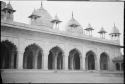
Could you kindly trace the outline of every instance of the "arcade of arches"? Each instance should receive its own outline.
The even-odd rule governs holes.
[[[44,53],[41,47],[34,43],[35,44],[28,45],[25,49],[25,51],[23,55],[23,68],[26,69],[43,69],[43,61]],[[0,45],[2,51],[1,55],[0,68],[3,69],[16,69],[17,67],[17,62],[18,64],[17,59],[18,53],[16,45],[15,45],[11,42],[7,40],[3,41],[2,41]],[[55,69],[59,70],[63,70],[64,68],[64,52],[60,47],[56,46],[52,48],[51,48],[49,52],[48,59],[48,70],[55,70]],[[81,62],[82,56],[78,49],[75,48],[69,51],[68,62],[68,69],[71,70],[80,70],[81,68]],[[96,55],[93,51],[89,51],[86,53],[85,60],[85,66],[86,70],[96,70],[96,66],[97,60]],[[103,52],[100,56],[100,70],[108,70],[108,66],[109,56],[105,53]],[[117,68],[118,70],[119,68],[119,64],[116,64]]]

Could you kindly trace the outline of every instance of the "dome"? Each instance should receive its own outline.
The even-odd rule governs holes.
[[[11,7],[10,1],[6,6],[6,8],[13,10],[12,5]]]
[[[81,26],[77,20],[73,17],[73,13],[72,16],[72,17],[68,22],[66,26],[66,30],[73,33],[77,33],[82,34],[83,32],[83,30]]]
[[[57,15],[56,15],[52,21],[50,22],[55,23],[59,23],[63,21],[60,21]]]
[[[103,26],[100,31],[97,33],[108,33],[104,30]]]
[[[85,29],[83,30],[90,31],[94,30],[90,24],[87,25],[89,26]]]
[[[119,30],[115,25],[114,23],[114,28],[113,26],[112,30],[110,34],[120,34],[119,31]]]
[[[69,26],[74,25],[72,24],[79,26],[80,26],[79,22],[73,18],[69,20],[68,25]]]
[[[39,18],[34,22],[36,23],[32,22],[30,23],[32,24],[41,26],[39,25],[49,26],[47,27],[52,27],[52,23],[51,22],[52,18],[50,14],[49,15],[48,11],[43,8],[41,4],[41,7],[40,8],[33,11],[31,15],[30,14],[29,18],[33,18],[31,17],[30,16],[35,15],[35,16],[39,16]]]

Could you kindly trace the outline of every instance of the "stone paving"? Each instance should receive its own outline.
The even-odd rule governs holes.
[[[19,82],[26,83],[123,83],[123,72],[107,72],[103,71],[105,72],[87,71],[47,71],[33,70],[35,71],[29,70],[25,70],[21,71],[14,71],[16,72],[12,71],[8,72],[9,71],[2,72],[1,77],[2,75],[3,82],[16,83],[21,83]]]

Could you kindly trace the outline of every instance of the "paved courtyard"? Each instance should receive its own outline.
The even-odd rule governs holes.
[[[29,70],[24,71],[25,70],[21,71],[17,71],[13,72],[14,71],[6,72],[7,71],[1,73],[4,82],[8,82],[15,83],[19,82],[28,83],[35,83],[33,82],[38,83],[123,83],[123,73],[119,72],[101,72],[93,71],[95,72],[89,71],[56,71],[58,72],[52,71],[42,71],[38,70],[40,71],[33,70],[33,71],[31,70],[27,71]]]

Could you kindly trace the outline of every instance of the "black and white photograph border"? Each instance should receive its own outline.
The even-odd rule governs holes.
[[[0,45],[1,49],[0,60],[0,67],[2,83],[120,83],[124,84],[124,22],[124,4],[123,0],[81,0],[83,1],[77,0],[33,0],[1,0],[1,41]]]

